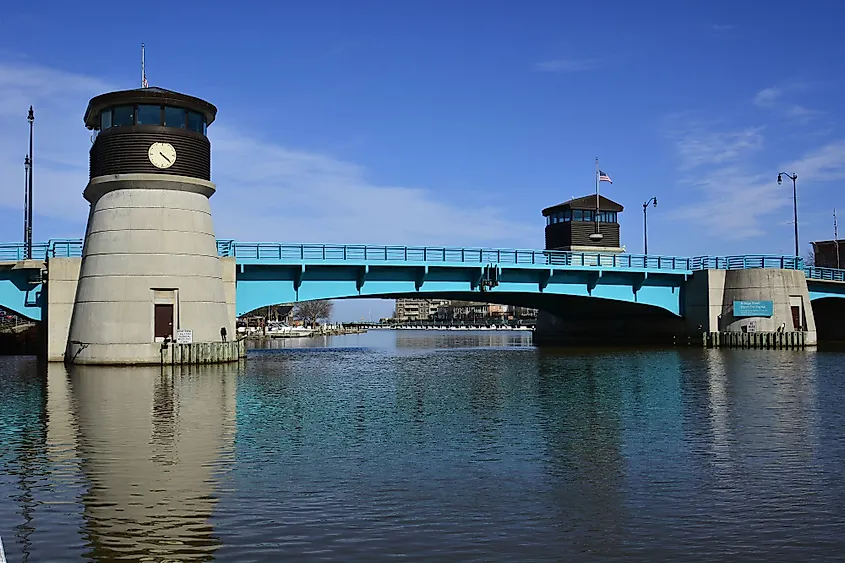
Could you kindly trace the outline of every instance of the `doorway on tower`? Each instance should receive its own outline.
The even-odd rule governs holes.
[[[178,302],[177,297],[177,290],[173,289],[153,289],[153,335],[154,341],[159,342],[163,341],[167,337],[173,338],[176,326],[176,320],[178,317],[176,307]]]
[[[806,325],[804,315],[803,299],[802,296],[793,296],[789,296],[790,309],[794,331],[802,331]]]

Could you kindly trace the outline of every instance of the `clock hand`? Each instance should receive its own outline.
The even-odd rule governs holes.
[[[172,163],[170,159],[165,156],[162,152],[159,152],[159,153],[168,163]]]

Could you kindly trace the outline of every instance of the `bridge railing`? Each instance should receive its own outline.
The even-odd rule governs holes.
[[[81,257],[82,253],[82,241],[79,239],[52,239],[45,243],[33,243],[31,258],[37,260],[44,260],[51,257]],[[21,242],[17,243],[0,243],[0,261],[21,261],[26,259],[26,245]]]
[[[597,266],[624,268],[641,268],[671,270],[690,270],[691,263],[689,258],[591,252],[573,252],[548,250],[392,246],[350,245],[329,245],[315,244],[291,245],[276,243],[246,243],[220,240],[217,245],[220,256],[234,256],[241,259],[292,261],[304,260],[333,262],[341,261],[392,262],[503,264],[525,264],[570,266],[574,267]]]
[[[48,246],[49,257],[81,257],[83,244],[81,239],[52,239],[48,242],[49,248]]]
[[[22,243],[2,243],[0,246],[0,261],[20,261],[26,259],[26,246]],[[41,260],[46,259],[48,251],[48,243],[34,243],[32,247],[32,258]]]
[[[726,270],[741,269],[756,269],[761,268],[784,269],[792,269],[794,270],[803,269],[803,258],[792,256],[766,255],[739,255],[737,256],[724,256],[720,257],[710,256],[695,257],[691,259],[691,270],[720,269]]]
[[[675,271],[692,271],[708,269],[741,269],[768,268],[804,270],[809,279],[845,281],[845,270],[826,268],[804,267],[801,257],[772,255],[753,255],[682,257],[593,252],[575,252],[550,250],[394,246],[257,243],[247,243],[221,239],[216,242],[219,256],[231,256],[247,260],[295,262],[303,260],[333,262],[343,261],[448,263],[477,264],[526,264],[577,267],[599,267]],[[78,257],[82,255],[82,239],[51,239],[47,243],[33,243],[32,258],[41,260],[51,257]],[[0,261],[24,261],[26,254],[25,244],[19,243],[0,243]]]
[[[845,270],[840,269],[816,267],[806,267],[804,270],[807,278],[810,279],[826,281],[834,281],[845,282]]]

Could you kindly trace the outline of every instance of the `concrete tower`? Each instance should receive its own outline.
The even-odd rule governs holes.
[[[90,153],[90,179],[83,195],[90,205],[80,274],[69,332],[66,362],[88,364],[143,364],[160,362],[161,342],[180,329],[192,329],[193,342],[220,342],[222,327],[232,336],[235,324],[228,311],[209,203],[216,186],[210,181],[210,145],[205,128],[214,121],[217,109],[212,104],[194,97],[158,88],[144,88],[103,94],[91,99],[84,118],[86,127],[98,132]]]

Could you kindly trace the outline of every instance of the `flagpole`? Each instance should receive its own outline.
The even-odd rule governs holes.
[[[143,42],[141,46],[142,48],[141,68],[142,72],[142,88],[146,87],[145,64],[145,45]]]
[[[598,157],[596,157],[596,202],[595,223],[596,233],[599,233],[599,227],[598,218],[600,202],[599,195],[599,172]]]

